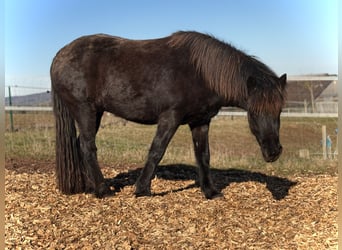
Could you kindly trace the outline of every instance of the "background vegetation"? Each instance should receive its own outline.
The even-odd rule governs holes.
[[[336,148],[337,137],[335,133],[337,126],[337,118],[282,118],[281,129],[281,140],[284,150],[282,155],[276,163],[265,163],[262,158],[261,152],[254,137],[249,131],[247,119],[243,117],[218,117],[213,120],[210,130],[211,164],[213,168],[226,169],[232,168],[243,169],[284,176],[322,174],[336,175],[337,171],[337,160],[322,160],[321,139],[322,124],[327,126],[327,132],[333,140],[333,153]],[[105,114],[97,137],[98,159],[103,166],[132,165],[143,166],[147,153],[157,126],[147,126],[124,121],[109,114]],[[6,114],[6,131],[5,136],[6,154],[6,161],[32,160],[37,161],[54,161],[54,119],[52,113],[27,112],[29,113],[14,113],[14,124],[15,132],[10,132],[9,114]],[[175,164],[179,163],[195,165],[191,135],[188,126],[181,126],[170,144],[161,164]],[[299,158],[299,149],[308,149],[310,153],[310,159]]]

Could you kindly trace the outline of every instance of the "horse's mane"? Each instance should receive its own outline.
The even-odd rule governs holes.
[[[256,89],[260,91],[254,95],[248,102],[248,110],[253,110],[257,112],[267,111],[276,113],[280,111],[285,99],[280,86],[275,86],[277,77],[271,69],[254,57],[250,56],[235,48],[231,45],[221,41],[212,36],[195,32],[185,32],[181,31],[173,34],[170,38],[169,45],[176,48],[187,47],[189,50],[191,63],[195,66],[198,73],[202,75],[209,88],[226,99],[233,102],[238,102],[242,99],[248,100],[248,91],[247,82],[250,77],[254,78],[257,84]],[[258,84],[259,83],[265,83],[265,85]]]

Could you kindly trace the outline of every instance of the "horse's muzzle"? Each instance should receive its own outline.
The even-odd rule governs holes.
[[[277,160],[280,156],[282,152],[283,147],[279,144],[278,146],[274,147],[262,148],[262,152],[264,160],[267,162],[273,162]]]

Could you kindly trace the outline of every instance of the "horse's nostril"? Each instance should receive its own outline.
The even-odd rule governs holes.
[[[277,146],[269,147],[262,148],[263,155],[265,160],[268,162],[272,162],[277,160],[281,154],[283,149],[281,145],[279,143]]]

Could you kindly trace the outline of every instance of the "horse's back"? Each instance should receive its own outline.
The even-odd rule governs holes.
[[[51,70],[51,75],[53,88],[67,101],[72,105],[82,103],[91,103],[98,109],[110,112],[126,119],[142,123],[156,123],[161,113],[171,109],[176,110],[186,118],[189,112],[194,115],[201,113],[212,113],[205,110],[210,107],[205,104],[209,98],[216,98],[210,106],[215,106],[215,113],[218,99],[215,94],[208,90],[195,68],[189,61],[189,56],[186,49],[174,48],[168,44],[170,37],[148,40],[132,40],[100,34],[82,37],[74,41],[62,49],[55,57]]]
[[[57,92],[60,89],[64,91],[67,90],[71,91],[76,88],[83,91],[84,96],[92,96],[95,98],[94,94],[100,94],[101,89],[108,87],[109,81],[117,80],[125,74],[129,74],[133,77],[130,70],[140,68],[137,66],[139,57],[138,55],[139,43],[134,41],[113,36],[101,34],[80,37],[61,49],[56,55],[51,66],[51,73],[52,85]]]
[[[155,123],[160,112],[170,104],[171,93],[175,93],[177,83],[173,83],[176,63],[175,56],[167,45],[165,39],[145,40],[132,40],[101,34],[78,38],[60,50],[54,59],[51,68],[51,77],[53,90],[70,103],[78,103],[89,102],[94,103],[97,107],[128,119],[146,123]]]

